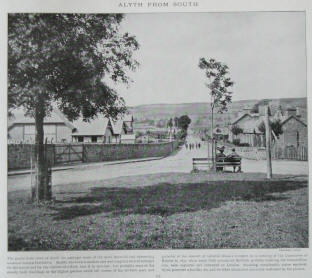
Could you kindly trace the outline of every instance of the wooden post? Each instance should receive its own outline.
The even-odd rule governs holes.
[[[270,179],[272,178],[272,171],[271,152],[271,130],[269,122],[269,106],[266,106],[265,115],[265,120],[266,138],[266,151],[267,169],[267,178]]]
[[[216,171],[216,167],[214,166],[216,166],[215,157],[216,155],[215,148],[214,133],[213,134],[214,122],[213,124],[214,119],[213,114],[214,110],[212,106],[211,117],[211,138],[212,146],[211,144],[212,151],[211,149],[212,161],[212,169],[210,169],[214,172]]]

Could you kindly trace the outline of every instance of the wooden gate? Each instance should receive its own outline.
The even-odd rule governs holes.
[[[54,144],[54,152],[55,156],[54,159],[55,165],[68,164],[68,163],[79,162],[83,162],[83,145],[81,144],[59,144],[61,145],[56,144],[55,146]]]

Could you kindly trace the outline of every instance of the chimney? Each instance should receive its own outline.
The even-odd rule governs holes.
[[[296,117],[299,117],[300,119],[301,115],[300,107],[296,107]]]
[[[297,112],[296,108],[290,107],[288,107],[286,111],[286,115],[287,117],[292,116],[296,116],[296,110]]]

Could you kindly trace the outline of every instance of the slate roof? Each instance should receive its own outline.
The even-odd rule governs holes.
[[[125,115],[121,117],[116,120],[115,121],[110,118],[105,117],[101,115],[97,117],[89,122],[85,122],[81,119],[78,120],[73,123],[77,129],[78,130],[71,135],[76,136],[100,136],[104,135],[105,132],[108,126],[112,128],[112,131],[114,135],[119,135],[122,133],[122,129],[124,125],[125,119],[129,120],[129,121],[133,119],[132,115]]]
[[[236,124],[245,117],[250,116],[251,118],[251,120],[244,123],[244,126],[242,127],[244,131],[244,133],[252,133],[256,132],[257,133],[261,133],[258,128],[258,127],[261,123],[265,121],[265,116],[259,116],[259,114],[257,114],[245,113],[236,118],[232,123],[232,125],[235,125]],[[304,125],[307,126],[307,125],[304,120],[297,117],[293,115],[289,115],[291,116],[280,116],[279,118],[281,121],[281,123],[282,125],[292,118],[300,122]],[[270,117],[270,119],[272,119],[276,120],[277,119],[276,115]]]
[[[9,129],[15,125],[16,124],[35,124],[35,120],[33,117],[25,116],[25,113],[23,109],[16,109],[12,111],[13,117],[9,118],[8,123],[8,127]],[[44,124],[64,124],[68,127],[73,130],[75,127],[71,122],[69,122],[59,110],[56,109],[52,111],[50,116],[44,118]]]
[[[284,116],[282,120],[281,118],[281,124],[283,125],[287,122],[292,118],[303,124],[305,126],[307,126],[307,124],[304,120],[293,115],[286,117]]]
[[[73,123],[77,130],[73,132],[72,136],[103,136],[110,121],[111,120],[103,116],[99,116],[89,122],[87,122],[83,121],[82,118],[75,121]]]

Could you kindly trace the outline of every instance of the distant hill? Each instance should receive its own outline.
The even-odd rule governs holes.
[[[189,115],[192,120],[191,127],[207,126],[209,122],[208,114],[211,112],[210,103],[194,103],[172,104],[158,104],[142,105],[131,107],[129,109],[137,122],[148,120],[158,121],[161,119],[168,119],[186,114]],[[227,113],[216,115],[216,123],[221,126],[226,125],[230,122],[245,108],[251,108],[261,100],[241,100],[239,101],[235,101],[230,105]],[[279,99],[266,99],[268,100],[273,111],[280,105],[285,109],[290,106],[295,107],[300,107],[304,114],[306,112],[307,102],[307,98],[281,98]],[[302,116],[306,119],[306,114]]]

